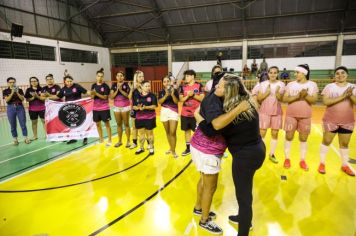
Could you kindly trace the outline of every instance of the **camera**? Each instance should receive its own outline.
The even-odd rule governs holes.
[[[171,94],[173,88],[171,87],[173,86],[168,86],[167,89],[168,94]]]
[[[19,88],[15,85],[13,88],[14,92],[18,92]]]

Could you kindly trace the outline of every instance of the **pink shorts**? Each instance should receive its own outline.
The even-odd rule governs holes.
[[[310,134],[311,128],[311,118],[298,118],[286,116],[284,126],[284,130],[287,132],[293,131],[293,132],[297,130],[299,133],[306,134]]]
[[[266,129],[270,128],[275,130],[282,129],[282,115],[278,115],[272,116],[264,114],[259,114],[259,125],[260,129]]]
[[[331,132],[337,130],[339,128],[347,129],[348,130],[353,131],[354,127],[354,123],[346,124],[339,124],[323,122],[323,130],[326,131]]]

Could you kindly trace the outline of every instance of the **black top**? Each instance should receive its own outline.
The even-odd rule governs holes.
[[[50,87],[46,85],[47,86],[42,87],[42,93],[47,93],[53,95],[57,95],[57,94],[60,90],[61,89],[59,85],[56,84]]]
[[[91,90],[95,90],[98,93],[102,95],[108,95],[110,94],[110,90],[109,86],[105,83],[103,83],[100,85],[99,85],[96,83],[94,83],[93,85],[92,83]],[[94,99],[102,99],[97,96],[94,96]],[[104,99],[102,100],[106,100],[108,99]]]
[[[132,101],[136,101],[134,100],[140,96],[140,93],[138,89],[137,88],[133,90],[132,97]]]
[[[258,114],[256,110],[254,110],[254,117],[251,121],[245,120],[240,120],[236,125],[232,122],[221,130],[217,131],[212,127],[211,121],[220,115],[224,113],[221,99],[214,94],[212,92],[202,100],[202,105],[208,109],[203,108],[204,114],[201,115],[206,119],[199,124],[200,127],[204,134],[208,136],[212,136],[221,133],[226,140],[228,148],[231,153],[235,152],[243,146],[253,145],[261,141],[259,130],[259,121]]]
[[[65,100],[68,101],[74,101],[80,99],[81,99],[81,94],[83,94],[87,93],[87,90],[80,85],[75,83],[70,87],[67,87],[65,86],[62,88],[61,89],[57,96],[60,98],[65,97]]]
[[[169,95],[162,104],[162,105],[177,106],[177,103],[174,103],[173,99],[171,95]],[[165,96],[166,92],[164,89],[159,92],[158,99],[160,99]],[[174,89],[174,94],[179,101],[179,94],[177,89]]]
[[[37,93],[38,96],[40,96],[42,92],[42,87],[38,86],[35,91],[33,88],[34,87],[30,87],[26,89],[25,96],[26,99],[29,99],[33,97],[32,93]],[[43,105],[44,103],[45,102],[37,98],[35,98],[31,101],[29,101],[29,105],[32,106]]]
[[[128,95],[130,91],[130,89],[129,84],[126,82],[124,82],[121,86],[121,90],[127,93]],[[112,87],[111,88],[112,91],[113,89],[114,93],[117,89],[117,83],[113,83]],[[125,97],[120,91],[119,89],[115,97],[120,95]]]
[[[19,105],[22,104],[22,100],[18,97],[17,93],[14,93],[11,99],[6,103],[9,104],[15,104]],[[4,90],[3,91],[3,99],[4,99],[10,95],[12,91],[10,90],[12,89],[8,88]],[[19,94],[23,96],[24,96],[24,94],[23,90],[19,88],[18,91]]]

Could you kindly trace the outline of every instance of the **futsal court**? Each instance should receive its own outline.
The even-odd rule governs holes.
[[[199,218],[192,213],[196,197],[196,186],[199,176],[190,156],[175,158],[164,153],[169,149],[163,126],[157,116],[157,127],[154,131],[155,137],[155,155],[148,155],[148,151],[135,156],[135,149],[107,147],[91,137],[87,146],[83,146],[81,141],[70,145],[63,142],[45,142],[43,129],[39,139],[26,146],[22,141],[18,147],[12,145],[7,118],[4,116],[0,118],[1,131],[0,150],[0,235],[156,235],[212,235],[198,226]],[[308,173],[299,167],[299,143],[294,139],[292,146],[292,167],[288,170],[283,168],[283,147],[284,133],[280,132],[278,147],[276,153],[279,163],[275,164],[266,159],[261,169],[257,171],[254,182],[253,229],[249,234],[256,236],[305,236],[309,235],[322,236],[329,235],[356,236],[356,179],[347,175],[340,170],[340,161],[336,137],[327,156],[326,167],[326,174],[322,175],[317,172],[319,161],[319,147],[322,137],[320,121],[324,110],[324,106],[314,106],[313,111],[312,131],[308,141],[307,163],[310,165]],[[231,174],[231,157],[229,154],[223,161],[217,190],[213,199],[212,208],[217,214],[216,222],[224,229],[224,235],[236,235],[237,227],[228,222],[228,216],[237,213],[237,206]],[[184,134],[178,127],[177,154],[185,149]],[[356,157],[356,138],[353,134],[350,144],[350,157]],[[267,153],[269,149],[270,132],[266,136]],[[116,131],[116,124],[112,121],[112,128]],[[116,134],[113,143],[117,140]]]

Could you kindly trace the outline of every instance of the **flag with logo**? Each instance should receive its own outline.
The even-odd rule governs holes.
[[[45,124],[47,136],[47,141],[64,141],[74,139],[82,139],[88,137],[98,137],[98,134],[95,122],[93,120],[93,99],[89,98],[85,98],[78,100],[74,101],[62,102],[58,101],[46,100],[45,104],[46,108],[45,117]]]

